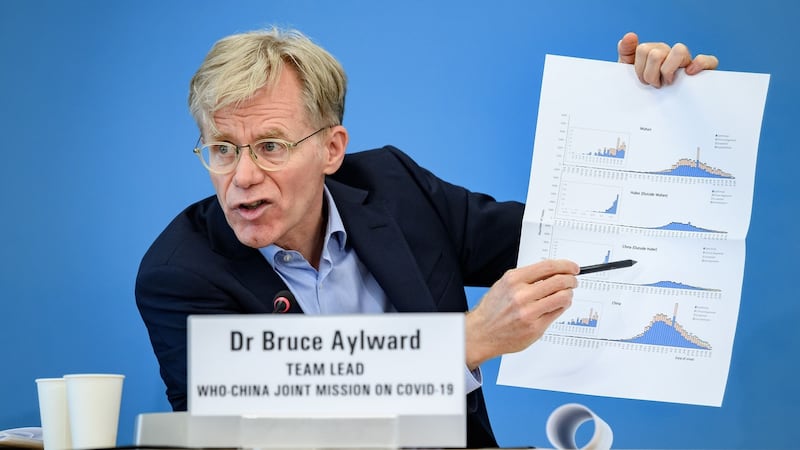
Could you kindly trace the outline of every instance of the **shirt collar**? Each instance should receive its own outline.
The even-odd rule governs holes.
[[[326,185],[324,187],[324,196],[328,206],[328,215],[327,228],[325,236],[326,241],[324,245],[327,247],[329,239],[334,239],[340,251],[344,251],[346,245],[347,235],[340,215],[333,198]]]

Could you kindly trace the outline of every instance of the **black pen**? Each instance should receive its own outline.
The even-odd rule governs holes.
[[[623,260],[599,264],[580,267],[578,275],[604,271],[621,268],[630,267],[638,262],[634,260],[629,259]]]

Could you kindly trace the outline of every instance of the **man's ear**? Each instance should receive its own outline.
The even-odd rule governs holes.
[[[346,128],[340,125],[335,125],[327,133],[325,141],[324,155],[325,161],[325,167],[324,174],[329,175],[335,173],[342,164],[349,138]]]

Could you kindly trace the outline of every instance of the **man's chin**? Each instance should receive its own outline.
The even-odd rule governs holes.
[[[261,233],[255,233],[254,230],[249,229],[241,230],[234,229],[234,233],[241,244],[256,249],[265,247],[273,243],[273,240]]]

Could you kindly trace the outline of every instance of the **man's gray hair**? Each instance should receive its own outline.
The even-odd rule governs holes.
[[[250,32],[228,36],[220,40],[214,45],[190,82],[189,103],[190,111],[202,132],[218,133],[213,118],[215,112],[227,106],[243,102],[252,97],[261,87],[275,84],[286,63],[296,70],[301,83],[305,106],[311,125],[322,127],[342,124],[346,91],[346,76],[340,63],[328,52],[314,43],[299,31],[273,28],[268,30]]]

